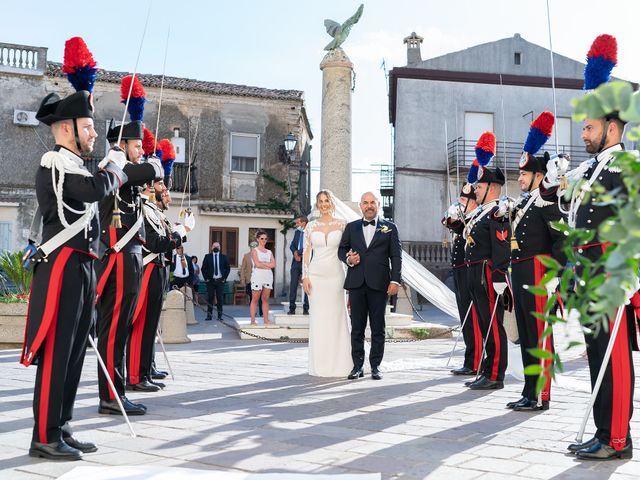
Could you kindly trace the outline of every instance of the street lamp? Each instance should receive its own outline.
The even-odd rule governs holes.
[[[295,135],[290,131],[284,139],[284,145],[287,157],[290,164],[292,156],[294,156],[295,150],[297,143],[297,139]]]

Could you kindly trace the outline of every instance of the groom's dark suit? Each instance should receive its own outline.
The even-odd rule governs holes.
[[[385,309],[387,298],[387,292],[390,282],[401,283],[401,247],[396,226],[392,223],[378,218],[373,236],[367,247],[362,219],[349,223],[344,231],[338,252],[339,259],[349,266],[344,286],[349,292],[352,328],[351,336],[352,356],[354,367],[361,368],[364,362],[364,335],[368,316],[370,321],[371,341],[370,362],[372,369],[378,367],[382,360],[384,352],[385,328]],[[360,264],[350,267],[346,256],[350,249],[360,255]]]

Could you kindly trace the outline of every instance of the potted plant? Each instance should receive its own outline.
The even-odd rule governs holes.
[[[22,266],[22,252],[1,252],[0,257],[0,344],[20,344],[23,340],[27,313],[29,290],[33,273]]]

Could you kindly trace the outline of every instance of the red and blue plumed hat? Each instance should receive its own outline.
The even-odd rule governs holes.
[[[137,76],[128,75],[123,77],[121,83],[121,103],[126,104],[130,89],[131,90],[131,94],[127,108],[131,121],[143,121],[145,98],[145,91]]]
[[[539,152],[542,147],[548,140],[551,136],[555,119],[552,113],[548,111],[544,111],[531,123],[528,135],[523,146],[523,153],[519,165],[520,170],[535,172],[546,172],[546,161],[544,157],[535,157],[535,154]]]
[[[63,70],[76,92],[64,98],[55,93],[48,94],[42,101],[36,115],[36,119],[47,125],[51,125],[56,122],[69,119],[84,118],[94,118],[94,113],[93,99],[91,94],[97,75],[96,63],[82,38],[74,37],[65,42]]]
[[[154,135],[148,128],[144,127],[143,129],[143,133],[142,146],[145,156],[148,157],[152,156],[155,153],[153,148],[157,147],[156,143],[156,139]]]
[[[487,165],[495,155],[496,151],[496,138],[494,133],[486,131],[482,134],[478,140],[475,147],[475,152],[476,158],[473,162],[470,168],[467,180],[470,183],[476,183],[478,179],[479,168]]]
[[[606,34],[602,34],[595,39],[587,55],[587,61],[584,72],[584,89],[589,90],[594,89],[610,80],[610,75],[613,68],[617,63],[617,42],[614,36]]]
[[[63,71],[67,76],[68,80],[72,84],[76,91],[85,90],[92,93],[97,74],[96,62],[83,39],[80,37],[73,37],[65,42]]]
[[[158,149],[161,150],[161,156],[160,156],[164,170],[165,177],[170,177],[172,172],[172,167],[176,157],[175,150],[173,145],[170,140],[165,138],[160,141],[158,145]]]

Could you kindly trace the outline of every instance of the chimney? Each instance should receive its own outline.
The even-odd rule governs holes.
[[[411,35],[404,38],[404,43],[407,44],[407,66],[416,66],[422,62],[420,47],[420,45],[423,41],[423,37],[418,36],[415,32],[412,32]]]

